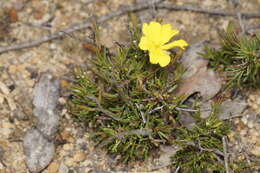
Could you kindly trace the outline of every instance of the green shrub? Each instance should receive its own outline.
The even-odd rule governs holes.
[[[235,32],[233,27],[230,24],[226,31],[222,37],[221,48],[216,50],[216,49],[206,47],[204,55],[203,56],[209,60],[210,66],[219,71],[224,72],[226,79],[227,83],[227,87],[238,87],[243,88],[241,87],[252,88],[260,88],[260,36],[255,36],[239,35]]]

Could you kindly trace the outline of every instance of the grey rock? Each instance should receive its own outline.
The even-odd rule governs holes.
[[[210,102],[202,102],[200,105],[201,112],[200,117],[204,119],[208,118],[212,112],[213,111],[212,107],[212,103]]]
[[[164,172],[171,173],[170,168],[166,168],[171,164],[171,156],[175,155],[176,153],[180,148],[179,148],[176,146],[169,146],[164,145],[160,146],[160,155],[158,161],[158,163],[156,163],[153,169],[157,170],[158,169],[165,168]]]
[[[59,116],[57,112],[57,108],[59,96],[59,80],[53,77],[51,73],[47,72],[42,74],[38,82],[35,86],[33,93],[33,113],[37,120],[36,128],[31,130],[27,131],[23,141],[25,156],[26,154],[26,162],[27,166],[31,172],[35,173],[39,172],[49,165],[54,155],[55,148],[54,144],[52,140],[55,136],[58,129],[59,123]]]
[[[229,119],[233,117],[240,116],[242,116],[243,112],[246,108],[247,107],[247,103],[246,100],[241,98],[242,97],[238,97],[233,100],[229,99],[221,103],[220,108],[218,115],[218,117],[220,120],[224,120]],[[201,118],[208,118],[210,115],[212,111],[212,107],[211,103],[207,102],[202,102],[201,105]]]
[[[41,110],[42,116],[40,116],[38,117],[37,128],[43,133],[51,138],[53,138],[55,135],[58,129],[59,123],[59,118],[58,114],[50,110]]]
[[[33,112],[35,116],[39,117],[40,116],[44,116],[44,113],[42,113],[42,110],[50,111],[48,110],[54,111],[56,108],[58,103],[59,95],[59,80],[55,79],[49,72],[42,74],[39,81],[36,85],[33,92],[33,102],[34,108]]]
[[[42,74],[39,81],[36,85],[33,92],[34,97],[33,100],[34,109],[33,110],[34,115],[38,118],[37,128],[46,135],[53,137],[57,131],[59,123],[59,116],[57,113],[56,108],[58,103],[59,95],[59,80],[55,78],[49,73],[46,73]]]
[[[68,173],[69,171],[68,167],[62,162],[61,161],[60,167],[58,173]]]
[[[37,173],[44,169],[51,161],[54,155],[55,148],[53,142],[50,141],[46,138],[36,129],[30,129],[30,130],[26,132],[23,143],[25,155],[26,155],[26,162],[27,166],[31,172],[36,173]]]
[[[242,115],[243,112],[246,108],[248,104],[247,104],[246,100],[239,97],[238,97],[233,100],[230,99],[225,101],[221,104],[221,106],[218,116],[219,114],[219,119],[223,120],[228,119],[232,117]]]
[[[180,114],[180,118],[179,120],[183,126],[189,129],[192,129],[196,123],[195,117],[194,119],[191,114],[187,112],[182,112],[181,116]]]

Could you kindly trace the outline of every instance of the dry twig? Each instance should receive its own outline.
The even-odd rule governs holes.
[[[119,121],[123,119],[116,117],[116,115],[113,115],[115,114],[103,108],[100,103],[95,97],[91,96],[86,96],[86,97],[97,104],[98,108],[92,108],[95,109],[97,111],[104,113],[104,114],[113,119]]]
[[[174,173],[178,173],[180,169],[180,166],[178,166],[175,171]]]
[[[120,132],[116,134],[115,135],[108,138],[103,141],[99,144],[100,149],[101,148],[108,144],[110,142],[115,138],[123,139],[126,136],[139,135],[146,136],[151,135],[153,131],[150,129],[135,129],[137,130],[133,130],[125,132]]]
[[[163,9],[181,11],[188,11],[207,14],[213,15],[224,16],[237,16],[237,14],[235,13],[226,12],[222,10],[208,10],[196,7],[186,5],[184,6],[178,6],[171,4],[157,4],[159,3],[163,1],[164,0],[155,0],[148,3],[139,4],[135,6],[122,8],[108,15],[104,16],[101,17],[96,20],[97,23],[102,23],[107,21],[111,19],[122,15],[127,13],[134,12],[142,10],[147,9],[156,4],[155,8],[159,8]],[[66,33],[70,33],[91,27],[93,18],[88,19],[85,23],[72,25],[60,31],[54,33],[48,36],[43,37],[37,40],[29,41],[9,46],[0,47],[0,54],[6,52],[13,50],[18,50],[32,47],[37,46],[48,41],[64,37]],[[241,17],[246,18],[260,18],[260,14],[254,13],[241,13]]]
[[[204,9],[197,7],[196,7],[189,5],[180,6],[171,4],[160,4],[156,6],[157,8],[170,10],[183,11],[189,11],[198,13],[202,13],[211,15],[224,16],[231,16],[236,17],[238,13],[226,12],[223,10],[215,10],[211,9],[211,10]],[[260,18],[260,14],[258,13],[241,13],[241,17],[246,18]]]
[[[17,50],[32,47],[37,46],[45,42],[56,39],[64,37],[66,34],[67,33],[71,33],[80,30],[85,29],[91,27],[93,19],[93,17],[81,24],[76,24],[68,27],[60,31],[54,33],[50,35],[37,40],[29,41],[21,43],[19,43],[15,45],[0,47],[0,54],[6,52],[13,50]],[[108,15],[103,16],[97,19],[96,22],[98,23],[102,23],[107,21],[111,19],[122,15],[127,13],[139,11],[145,9],[150,8],[151,5],[159,3],[163,1],[164,0],[156,0],[149,3],[138,4],[138,5],[132,7],[128,7],[122,8]]]
[[[226,137],[224,137],[226,136],[222,137],[223,146],[224,160],[226,173],[229,173],[228,158],[227,154],[227,150]]]
[[[245,32],[245,28],[244,24],[242,20],[242,15],[241,14],[239,5],[240,1],[238,0],[239,1],[235,0],[237,1],[232,1],[232,4],[236,12],[237,16],[238,22],[240,26],[242,34],[246,33]]]

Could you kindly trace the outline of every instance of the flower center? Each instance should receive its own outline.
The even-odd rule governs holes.
[[[157,49],[161,49],[161,44],[157,43],[154,43],[155,48]]]

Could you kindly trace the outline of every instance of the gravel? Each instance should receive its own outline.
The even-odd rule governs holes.
[[[3,156],[0,160],[0,172],[7,173],[17,172],[26,173],[31,169],[25,161],[31,152],[32,142],[32,134],[36,135],[41,141],[35,141],[33,145],[39,151],[44,151],[34,156],[41,158],[41,164],[34,168],[35,172],[43,168],[42,173],[94,172],[129,171],[135,172],[150,171],[156,166],[155,161],[151,159],[142,163],[130,163],[128,166],[116,163],[116,159],[112,159],[102,150],[96,149],[88,134],[82,125],[74,122],[65,107],[66,101],[65,97],[60,96],[59,100],[63,100],[63,104],[59,107],[61,114],[58,131],[55,140],[55,146],[33,129],[31,134],[25,132],[36,126],[37,119],[33,113],[33,89],[41,73],[49,71],[55,76],[62,79],[60,83],[62,90],[66,90],[70,85],[70,81],[63,78],[72,71],[72,67],[79,65],[84,66],[93,55],[93,54],[84,49],[79,41],[66,36],[65,38],[45,43],[37,47],[0,54],[0,81],[7,87],[12,86],[8,93],[0,90],[0,146],[4,151]],[[1,30],[0,24],[0,46],[9,45],[24,41],[35,40],[75,23],[81,23],[93,15],[100,16],[108,13],[122,5],[134,4],[134,0],[123,1],[119,0],[112,0],[108,1],[96,0],[91,3],[81,0],[72,1],[68,0],[36,0],[32,1],[22,0],[1,1],[0,11],[12,8],[17,9],[18,21],[7,25],[7,30]],[[210,44],[217,44],[219,40],[218,32],[226,28],[229,22],[235,22],[236,18],[226,17],[213,17],[203,14],[198,14],[189,12],[160,10],[155,12],[152,8],[136,14],[141,18],[141,22],[146,22],[152,20],[153,14],[162,19],[164,23],[169,23],[175,28],[181,30],[179,37],[186,40],[191,44],[210,39]],[[260,91],[248,91],[247,96],[248,112],[241,117],[232,119],[235,128],[229,138],[229,152],[233,153],[235,158],[245,160],[260,157],[259,117],[260,103]],[[113,19],[100,25],[100,38],[102,43],[113,51],[118,47],[113,42],[127,43],[129,39],[127,27],[129,23],[127,15]],[[233,10],[229,2],[225,0],[212,1],[207,0],[200,3],[196,0],[175,0],[176,5],[191,4],[209,9],[226,8],[229,12]],[[259,0],[240,1],[243,12],[259,12],[260,4]],[[93,32],[87,29],[73,33],[74,36],[83,40],[93,38]],[[259,23],[258,19],[243,20],[246,26],[253,26]],[[155,172],[167,172],[168,170],[161,168]],[[25,137],[27,141],[24,148],[22,141]],[[50,27],[51,28],[42,27],[42,24]],[[42,157],[43,152],[49,153]]]

